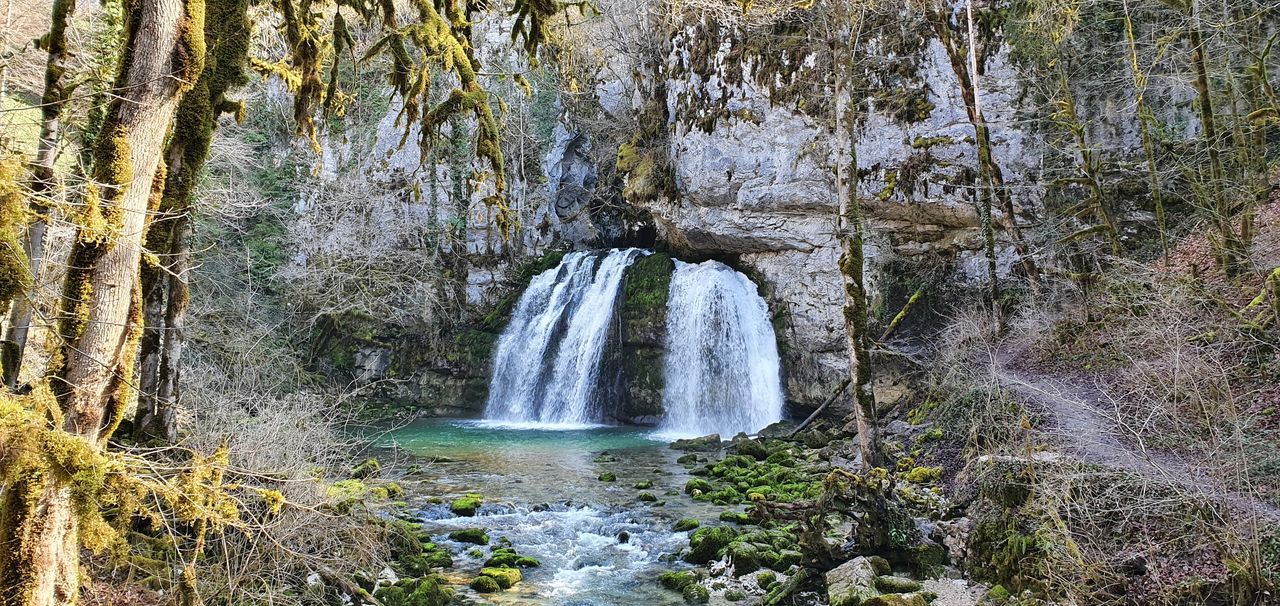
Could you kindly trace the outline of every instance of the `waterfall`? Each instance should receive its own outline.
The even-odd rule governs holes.
[[[659,430],[666,436],[696,436],[717,433],[726,438],[740,432],[753,433],[782,418],[783,401],[778,350],[767,308],[750,279],[722,263],[712,261],[696,264],[675,261],[676,269],[671,282],[667,314],[667,351],[665,359],[664,419]]]
[[[600,360],[606,347],[624,273],[628,266],[646,251],[632,249],[614,249],[604,255],[585,252],[568,253],[559,266],[535,276],[519,301],[508,326],[499,338],[485,416],[489,420],[523,424],[586,425],[603,421],[603,407],[598,389]]]

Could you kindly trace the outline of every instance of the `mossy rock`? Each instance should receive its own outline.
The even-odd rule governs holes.
[[[657,502],[657,497],[653,493],[647,492],[642,492],[637,495],[637,500],[644,502]]]
[[[748,543],[734,542],[727,549],[727,553],[734,568],[734,575],[739,576],[755,572],[760,569],[760,557],[759,550],[754,546]]]
[[[709,602],[710,598],[710,591],[705,587],[700,584],[692,583],[684,587],[681,592],[686,603],[693,604],[704,604]]]
[[[700,452],[707,452],[719,450],[722,441],[718,434],[710,434],[710,435],[694,438],[677,440],[671,444],[671,448],[677,450]]]
[[[402,498],[405,494],[405,490],[401,485],[395,482],[388,482],[383,487],[387,492],[390,498]]]
[[[683,491],[687,494],[692,494],[696,491],[702,494],[706,494],[712,492],[714,486],[709,482],[699,478],[691,478],[686,484]]]
[[[725,511],[719,514],[719,518],[721,521],[730,522],[742,525],[746,525],[751,523],[748,513],[743,512]]]
[[[680,456],[676,460],[677,463],[683,465],[692,465],[696,464],[699,460],[698,455],[691,453]]]
[[[637,259],[627,268],[623,290],[624,294],[624,308],[648,308],[665,310],[669,294],[669,289],[674,267],[674,263],[670,256],[664,253],[658,252]]]
[[[942,467],[931,467],[919,466],[911,469],[901,476],[908,482],[918,484],[927,484],[936,482],[941,478],[943,470]]]
[[[450,511],[456,515],[467,517],[474,516],[483,502],[483,496],[475,493],[469,493],[456,499],[450,504]]]
[[[469,585],[471,588],[480,593],[493,593],[503,590],[497,580],[488,576],[478,576],[471,581]]]
[[[773,572],[768,571],[757,574],[755,578],[758,586],[763,590],[768,591],[777,583],[777,575]]]
[[[738,533],[732,528],[724,526],[698,528],[690,537],[690,551],[683,556],[685,561],[695,564],[705,564],[720,557],[729,544],[736,538]]]
[[[450,532],[448,536],[451,540],[479,545],[487,545],[489,542],[489,538],[484,528],[468,528]]]
[[[376,458],[369,458],[352,468],[350,475],[352,478],[365,479],[377,475],[381,470],[380,465]]]
[[[518,583],[522,580],[522,574],[518,569],[512,568],[498,567],[496,568],[486,567],[481,569],[480,575],[490,577],[494,579],[502,589],[508,589]]]
[[[633,485],[633,488],[638,489],[645,490],[650,489],[654,486],[652,480],[643,480]]]
[[[767,460],[770,454],[763,442],[746,438],[738,438],[733,441],[733,450],[737,455],[748,456],[760,461]]]
[[[917,593],[898,593],[894,594],[886,594],[872,597],[866,600],[862,601],[861,606],[929,606],[929,601],[923,594]]]
[[[730,589],[724,592],[724,596],[725,600],[736,603],[744,600],[747,598],[747,594],[741,590],[735,589]]]
[[[885,593],[908,593],[920,591],[922,587],[921,583],[912,579],[896,576],[887,575],[877,576],[874,582],[875,589]]]
[[[607,471],[600,474],[599,473],[598,480],[604,482],[615,482],[617,479],[616,473]]]
[[[693,518],[685,518],[680,520],[674,525],[673,530],[676,532],[685,532],[693,530],[700,526],[700,521]]]
[[[447,606],[452,600],[452,592],[441,577],[434,575],[413,579],[403,579],[395,584],[379,588],[374,595],[385,606]]]
[[[672,591],[682,591],[684,587],[697,581],[697,575],[691,571],[666,571],[658,575],[658,581],[661,586]]]

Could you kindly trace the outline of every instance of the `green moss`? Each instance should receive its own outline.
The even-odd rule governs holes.
[[[777,581],[777,577],[775,573],[771,571],[766,571],[757,574],[755,578],[758,586],[765,591],[769,591]]]
[[[693,604],[704,604],[709,602],[710,598],[710,591],[705,587],[699,584],[692,583],[685,586],[681,591],[683,597],[686,603]]]
[[[652,488],[653,484],[652,480],[643,480],[633,485],[633,488],[638,489],[648,489]]]
[[[750,519],[747,513],[743,512],[727,511],[719,513],[719,520],[729,522],[740,524],[751,524]]]
[[[941,467],[926,467],[922,466],[913,468],[901,476],[908,482],[919,484],[926,484],[938,481],[941,477],[943,470]]]
[[[452,591],[447,587],[447,583],[440,577],[435,575],[430,575],[419,578],[409,579],[403,579],[392,585],[379,588],[374,595],[385,606],[447,606],[452,598]]]
[[[742,542],[735,542],[730,544],[726,551],[731,563],[733,564],[735,576],[740,576],[754,572],[760,569],[760,552],[753,544]]]
[[[653,493],[647,492],[640,492],[637,497],[638,500],[644,502],[657,502],[657,497]]]
[[[26,205],[19,180],[22,174],[22,161],[17,155],[9,155],[0,159],[0,307],[23,295],[31,285],[31,279],[28,260],[21,242],[23,232],[27,224]]]
[[[697,582],[697,576],[694,572],[688,571],[665,571],[658,575],[658,581],[661,586],[672,591],[682,591],[687,585]]]
[[[359,479],[366,479],[380,473],[380,465],[376,458],[369,458],[364,461],[353,468],[350,473],[351,477]]]
[[[493,568],[487,567],[481,569],[480,574],[494,579],[502,589],[508,589],[522,580],[522,574],[518,569],[512,568]]]
[[[450,532],[448,536],[451,540],[479,545],[487,545],[489,542],[489,537],[483,528],[468,528]]]
[[[908,578],[888,575],[882,575],[875,578],[874,584],[877,590],[886,593],[907,593],[919,591],[922,586],[920,582]]]
[[[469,585],[471,588],[480,593],[493,593],[502,590],[497,580],[488,576],[478,576],[471,581]]]
[[[694,564],[705,564],[720,557],[728,546],[738,534],[734,529],[724,526],[699,528],[690,535],[690,551],[684,555],[684,560]]]
[[[669,255],[658,252],[637,259],[626,271],[624,286],[624,308],[660,308],[665,309],[669,295],[669,290],[674,264]]]
[[[598,480],[602,482],[615,482],[617,478],[616,473],[607,471],[599,474]]]
[[[482,505],[483,499],[481,495],[473,493],[469,493],[461,497],[457,498],[450,504],[450,511],[456,515],[469,517],[475,515],[477,509]]]
[[[711,483],[705,480],[697,478],[691,478],[686,484],[683,491],[687,494],[692,494],[696,496],[709,493],[714,489]]]
[[[685,518],[680,520],[674,525],[673,530],[676,532],[685,532],[696,529],[700,526],[699,520],[692,518]]]

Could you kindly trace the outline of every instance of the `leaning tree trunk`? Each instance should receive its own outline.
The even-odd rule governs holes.
[[[832,56],[836,75],[835,98],[836,102],[835,137],[837,149],[836,174],[839,211],[837,226],[841,248],[839,267],[842,278],[844,295],[843,313],[850,359],[850,371],[854,398],[853,414],[858,433],[859,446],[864,464],[867,468],[880,465],[880,442],[876,405],[872,383],[872,363],[869,348],[867,295],[864,282],[863,216],[857,190],[856,133],[853,118],[845,115],[849,108],[849,100],[845,91],[847,71],[852,71],[853,50],[847,42],[833,45]]]
[[[55,0],[52,7],[52,19],[49,33],[40,39],[40,44],[47,52],[44,90],[41,101],[41,128],[35,157],[30,166],[32,174],[29,197],[35,219],[28,227],[23,244],[28,260],[32,291],[26,296],[15,300],[5,338],[10,359],[3,360],[4,383],[11,390],[16,388],[32,319],[34,293],[39,287],[39,277],[42,271],[45,235],[48,227],[48,206],[45,201],[55,187],[54,167],[62,131],[61,114],[69,96],[65,83],[65,76],[69,54],[66,37],[66,31],[75,8],[75,0]]]
[[[248,0],[206,0],[205,40],[208,47],[204,68],[194,86],[182,99],[166,153],[168,172],[156,226],[148,233],[147,248],[159,255],[158,264],[143,269],[143,291],[147,329],[141,344],[141,395],[135,418],[136,437],[157,439],[171,443],[176,442],[181,360],[185,344],[185,321],[188,302],[188,274],[190,263],[191,216],[197,183],[207,160],[214,130],[220,115],[230,113],[241,119],[243,106],[226,98],[227,91],[246,82],[244,73],[251,29],[247,14]]]
[[[161,156],[178,100],[200,72],[204,56],[203,3],[198,0],[136,0],[128,13],[123,66],[114,87],[120,96],[112,103],[104,129],[95,143],[94,189],[79,220],[58,326],[62,345],[53,366],[52,387],[63,415],[62,430],[96,448],[102,448],[130,400],[140,323],[139,267],[149,203],[161,172]],[[68,480],[52,473],[34,476],[6,489],[0,513],[0,534],[6,541],[0,588],[6,606],[58,606],[75,601],[79,579],[79,535]]]

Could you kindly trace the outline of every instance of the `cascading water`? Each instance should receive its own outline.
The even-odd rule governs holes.
[[[598,388],[600,361],[607,342],[625,269],[646,251],[634,249],[614,249],[605,255],[577,252],[567,254],[559,266],[535,277],[518,303],[509,325],[499,339],[485,415],[487,420],[521,424],[587,425],[601,422],[603,409]]]
[[[665,361],[664,417],[660,430],[667,436],[697,436],[715,433],[728,437],[740,432],[753,433],[782,418],[783,401],[778,350],[767,308],[750,279],[722,263],[712,261],[696,264],[675,261],[676,269],[671,282],[667,313],[667,351]]]

